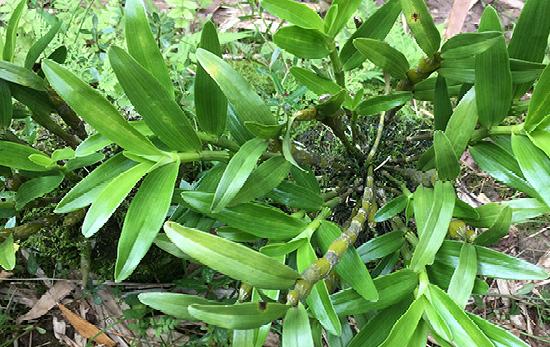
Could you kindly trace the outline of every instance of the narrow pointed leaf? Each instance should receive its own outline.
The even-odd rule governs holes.
[[[27,6],[27,0],[21,0],[16,7],[12,13],[7,24],[5,31],[5,38],[3,52],[3,60],[8,61],[13,61],[16,44],[17,35],[17,31],[19,26],[19,22],[21,18],[23,13]]]
[[[261,0],[261,6],[267,11],[283,20],[287,21],[290,23],[306,29],[314,29],[323,30],[324,26],[323,21],[316,12],[304,4],[293,0]]]
[[[330,43],[330,39],[318,30],[312,29],[305,29],[298,26],[289,26],[279,29],[273,36],[273,41],[276,45],[290,53],[300,58],[319,59],[327,57],[330,53],[329,45]]]
[[[440,130],[436,130],[434,133],[434,146],[436,167],[439,179],[446,181],[453,181],[460,173],[460,164],[450,141],[445,134],[445,133]]]
[[[57,175],[38,177],[25,182],[18,188],[16,196],[16,210],[20,210],[28,203],[56,189],[60,185],[64,178],[64,176],[60,174]]]
[[[198,304],[203,305],[213,305],[217,303],[199,296],[186,294],[162,292],[146,292],[138,294],[138,298],[140,302],[164,313],[175,317],[179,319],[190,320],[195,320],[196,318],[189,314],[188,309],[190,305]]]
[[[277,202],[289,207],[301,209],[308,211],[319,211],[324,204],[324,201],[320,194],[298,185],[284,180],[280,185],[276,187],[273,191],[268,194],[269,197]]]
[[[402,91],[404,92],[397,92],[390,94],[377,96],[367,99],[359,104],[356,109],[356,112],[360,115],[371,115],[390,110],[390,109],[401,106],[412,99],[412,92]]]
[[[543,203],[540,199],[530,198],[520,198],[518,199],[510,200],[502,203],[512,208],[512,224],[529,222],[528,221],[533,218],[536,218],[545,214],[550,213],[550,207]]]
[[[173,222],[167,222],[164,227],[166,234],[182,251],[203,264],[230,277],[246,282],[253,286],[268,289],[287,289],[293,285],[299,274],[287,266],[269,257],[241,245],[195,229],[184,227]]]
[[[468,313],[468,316],[480,329],[492,342],[496,347],[528,347],[529,345],[508,331],[474,314]]]
[[[418,325],[424,311],[426,303],[424,296],[420,296],[414,301],[403,315],[397,320],[386,339],[378,346],[381,347],[406,346],[413,335]]]
[[[486,51],[502,38],[502,33],[497,31],[488,31],[484,32],[476,32],[459,34],[449,39],[441,48],[441,56],[444,60],[459,59],[463,59],[477,55]]]
[[[51,85],[69,106],[81,117],[89,123],[92,127],[123,148],[142,155],[158,155],[160,152],[148,139],[136,130],[123,118],[113,105],[108,102],[102,95],[65,68],[58,64],[48,60],[43,63],[43,69]]]
[[[0,243],[0,266],[5,270],[10,271],[14,269],[16,264],[16,259],[15,255],[16,251],[16,246],[14,240],[13,233],[9,233],[7,237]]]
[[[337,15],[332,24],[329,30],[334,36],[342,30],[361,4],[361,0],[336,0],[332,2],[332,6],[338,6],[338,11]]]
[[[374,64],[391,75],[396,78],[402,79],[406,78],[406,74],[409,69],[409,64],[405,56],[400,52],[383,41],[367,38],[359,38],[354,40],[354,45],[358,51]]]
[[[377,259],[382,258],[388,255],[393,253],[402,247],[404,240],[404,236],[403,232],[398,230],[399,231],[393,231],[380,236],[375,237],[358,247],[357,251],[363,262],[368,262]]]
[[[550,89],[550,67],[547,66],[544,70],[539,80],[536,85],[532,95],[528,111],[528,114],[525,121],[525,130],[529,132],[536,128],[538,124],[550,115],[550,96],[548,92]]]
[[[13,108],[12,97],[9,85],[7,81],[0,79],[0,129],[8,128],[10,126],[13,115]]]
[[[506,206],[501,212],[497,218],[496,223],[487,230],[481,233],[475,240],[475,244],[486,246],[498,242],[500,239],[508,234],[512,221],[512,208]]]
[[[375,215],[375,221],[379,223],[387,220],[393,217],[403,211],[406,207],[408,203],[409,199],[404,195],[400,195],[393,199],[388,202],[382,207],[378,209]]]
[[[436,285],[443,289],[447,290],[451,281],[453,275],[456,269],[454,268],[435,261],[432,265],[426,268],[431,283]],[[474,285],[472,291],[473,294],[483,295],[487,294],[489,289],[489,285],[483,280],[476,277],[474,281]],[[477,273],[477,267],[476,270]]]
[[[45,87],[44,80],[37,75],[33,71],[6,61],[0,61],[0,79],[7,81],[36,90],[40,91],[44,91]]]
[[[422,50],[430,57],[439,50],[441,38],[439,32],[435,26],[433,19],[428,9],[424,0],[401,0],[401,7],[406,21],[414,36],[416,41]]]
[[[343,88],[333,81],[320,76],[313,72],[307,69],[295,66],[290,68],[290,72],[298,82],[304,85],[313,92],[318,95],[329,94],[333,95],[338,94],[341,90]]]
[[[449,295],[457,305],[463,308],[465,307],[472,292],[477,271],[477,259],[476,248],[471,244],[464,242],[461,249],[458,266],[456,268],[451,279],[448,290]]]
[[[447,84],[445,78],[439,74],[437,78],[434,93],[434,130],[445,130],[449,120],[453,112],[452,105],[448,93]]]
[[[24,64],[25,68],[32,69],[35,63],[46,48],[53,39],[61,27],[62,21],[56,18],[54,24],[50,28],[47,33],[36,41],[31,47],[27,53]]]
[[[20,170],[35,171],[48,171],[49,169],[35,163],[29,159],[29,156],[34,155],[44,155],[43,153],[29,146],[6,141],[0,141],[0,165]]]
[[[308,314],[302,303],[299,303],[297,307],[291,307],[287,312],[284,318],[283,324],[282,343],[282,347],[312,347],[314,346]]]
[[[174,92],[168,69],[165,63],[152,32],[141,0],[127,0],[124,10],[125,20],[125,28],[124,28],[127,47],[130,54],[133,58],[155,77],[172,97]]]

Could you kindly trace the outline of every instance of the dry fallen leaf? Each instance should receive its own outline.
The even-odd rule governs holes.
[[[58,306],[61,311],[63,315],[81,336],[91,339],[92,337],[94,342],[110,347],[116,346],[116,343],[112,340],[103,332],[94,325],[89,322],[65,307],[64,305],[58,303]]]
[[[70,294],[75,287],[74,283],[66,281],[59,281],[51,288],[50,288],[26,314],[18,318],[16,322],[21,323],[22,321],[36,319],[44,315],[50,311],[57,303],[69,294]]]
[[[464,25],[465,20],[469,11],[478,0],[455,0],[450,13],[448,19],[447,27],[445,33],[445,37],[449,38],[461,32]]]

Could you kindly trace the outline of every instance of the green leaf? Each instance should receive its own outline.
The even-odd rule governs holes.
[[[342,329],[340,321],[331,302],[326,284],[324,280],[322,280],[315,283],[306,299],[309,309],[313,315],[321,324],[327,332],[333,335],[340,336],[342,332]],[[296,258],[297,269],[300,273],[304,272],[307,268],[317,260],[315,252],[310,242],[307,242],[297,249]]]
[[[173,98],[174,92],[168,69],[165,63],[152,32],[143,6],[141,0],[127,0],[124,11],[125,19],[125,28],[124,28],[127,47],[130,54],[133,58],[155,77],[158,81]]]
[[[285,124],[265,125],[257,122],[247,121],[243,123],[247,130],[259,137],[265,139],[277,138],[280,134]]]
[[[546,117],[536,128],[527,134],[532,143],[539,148],[545,153],[547,157],[550,157],[550,117]]]
[[[401,248],[403,244],[404,240],[404,235],[402,231],[398,230],[397,231],[393,231],[380,236],[375,237],[358,247],[357,251],[361,258],[364,263],[377,259],[382,258],[393,253]]]
[[[550,16],[550,2],[543,0],[527,0],[514,29],[513,34],[508,47],[510,57],[533,62],[542,62],[544,58],[550,32],[550,21],[547,20]],[[515,86],[514,96],[518,97],[524,94],[530,87],[532,83],[528,83]]]
[[[440,130],[436,130],[434,133],[434,146],[436,167],[439,179],[446,181],[453,181],[460,173],[460,163],[453,149],[452,145],[444,132]]]
[[[275,188],[268,196],[275,201],[289,207],[301,209],[308,211],[319,211],[324,204],[324,201],[320,194],[302,186],[284,180],[280,185]]]
[[[277,46],[298,57],[312,59],[319,59],[327,57],[330,53],[330,48],[331,40],[321,32],[319,30],[311,29],[306,29],[296,26],[289,26],[279,29],[273,36],[273,41]]]
[[[60,65],[52,61],[46,60],[43,64],[43,70],[52,86],[63,99],[76,113],[90,124],[94,128],[115,143],[123,148],[138,154],[154,156],[159,155],[160,151],[144,136],[132,127],[108,101],[95,90],[72,73]]]
[[[510,59],[510,66],[512,74],[512,78],[513,82],[517,84],[522,83],[530,83],[539,78],[546,66],[545,64],[537,63],[511,58]]]
[[[58,187],[64,179],[64,175],[58,174],[60,175],[46,176],[38,177],[25,182],[18,188],[16,196],[16,210],[21,210],[27,203],[36,199],[52,191]]]
[[[3,52],[3,60],[8,61],[13,61],[16,44],[18,25],[19,27],[19,22],[25,9],[27,8],[27,0],[21,0],[16,7],[13,12],[9,19],[8,23],[5,30],[5,38]]]
[[[484,52],[475,56],[475,82],[476,100],[479,118],[479,122],[484,126],[488,128],[494,125],[498,125],[507,115],[511,105],[512,99],[512,78],[508,53],[505,40],[503,36],[499,36],[496,42],[488,49]],[[496,21],[499,22],[498,15],[493,8],[489,6],[484,10],[481,21],[488,17],[496,16]],[[500,22],[498,27],[500,31]]]
[[[319,95],[329,94],[334,95],[339,93],[343,88],[333,81],[320,76],[313,72],[304,68],[294,66],[290,68],[290,72],[298,82],[304,85],[313,92]]]
[[[548,278],[548,273],[542,268],[515,257],[480,246],[475,245],[476,249],[478,261],[478,265],[477,274],[484,276],[495,278],[523,280],[543,280]],[[460,252],[462,243],[461,242],[445,240],[437,255],[437,261],[454,268],[458,265]]]
[[[115,279],[118,283],[129,277],[147,252],[155,239],[163,224],[169,209],[180,163],[177,161],[172,163],[162,166],[154,170],[146,176],[131,203],[125,218],[118,244],[117,257],[115,267]]]
[[[318,194],[321,194],[321,189],[318,181],[312,169],[306,170],[302,170],[296,167],[297,166],[292,166],[290,170],[292,177],[298,185],[306,188]]]
[[[158,233],[154,241],[154,244],[161,249],[175,257],[183,259],[190,260],[190,258],[172,243],[165,233]]]
[[[366,300],[370,301],[374,301],[378,300],[378,293],[371,276],[356,250],[350,247],[341,258],[335,269],[340,278]],[[322,251],[326,253],[330,247],[331,243],[341,235],[341,231],[339,226],[331,222],[326,221],[322,221],[318,231],[315,234],[316,239],[320,246]]]
[[[392,328],[388,336],[379,346],[380,347],[406,346],[413,335],[423,315],[426,303],[424,296],[420,296],[413,302],[407,310],[397,321]]]
[[[482,233],[476,238],[474,243],[480,245],[486,246],[495,243],[503,237],[507,235],[511,225],[512,221],[512,208],[507,206],[503,209],[502,209],[496,220],[495,224],[490,228]]]
[[[339,316],[359,314],[375,310],[379,310],[393,305],[403,300],[412,294],[418,284],[418,275],[413,271],[406,269],[402,269],[387,275],[378,277],[374,279],[374,283],[379,295],[379,301],[367,301],[353,289],[349,288],[331,295],[331,299],[336,311]]]
[[[538,197],[538,193],[533,188],[525,179],[517,161],[512,155],[494,143],[488,142],[481,142],[469,148],[470,153],[477,164],[484,172],[486,172],[498,181],[528,194],[531,196]]]
[[[532,198],[521,198],[517,199],[511,200],[503,202],[503,204],[512,208],[512,224],[521,223],[529,221],[529,219],[538,217],[542,215],[550,212],[550,207],[548,206],[538,199]]]
[[[211,208],[213,213],[218,213],[232,201],[253,171],[257,161],[267,148],[267,142],[262,139],[256,138],[250,140],[243,144],[234,156],[230,160],[220,180],[215,192]]]
[[[508,331],[476,315],[469,313],[467,313],[468,316],[493,343],[495,347],[529,347],[529,345],[524,342],[519,338],[514,335]]]
[[[15,254],[18,247],[15,245],[14,240],[13,233],[9,233],[5,239],[5,240],[0,243],[0,266],[5,270],[10,271],[15,268],[16,260]]]
[[[486,31],[484,32],[476,32],[464,33],[454,36],[447,41],[443,45],[441,49],[441,56],[444,60],[463,59],[481,54],[493,46],[496,42],[500,41],[502,37],[502,33],[497,31]]]
[[[190,320],[195,320],[195,317],[191,315],[188,311],[190,305],[200,304],[201,305],[213,305],[217,303],[199,296],[186,294],[159,292],[146,292],[138,294],[138,298],[140,302],[154,309],[175,317],[179,319]]]
[[[430,283],[434,284],[438,286],[443,289],[448,289],[453,275],[455,271],[455,268],[445,265],[441,263],[436,260],[432,265],[426,267],[427,273],[429,277]],[[484,295],[488,293],[489,287],[487,283],[483,280],[476,277],[474,281],[474,285],[472,291],[473,294]]]
[[[290,23],[306,29],[316,29],[323,31],[324,27],[324,23],[323,21],[316,12],[304,4],[291,0],[261,0],[261,6],[267,11],[283,20],[287,21]]]
[[[255,335],[258,331],[258,329],[249,329],[245,330],[234,330],[233,332],[232,341],[232,345],[235,346],[250,347],[254,347],[255,345]]]
[[[385,95],[381,95],[370,98],[362,102],[357,106],[356,111],[359,115],[370,115],[380,113],[402,105],[411,100],[413,96],[411,92],[405,91],[399,91],[391,94]]]
[[[8,128],[10,126],[13,115],[13,108],[12,97],[10,89],[9,83],[1,79],[0,80],[0,129]]]
[[[525,130],[529,132],[533,130],[546,118],[550,118],[550,97],[548,91],[550,88],[550,68],[548,65],[544,70],[533,92],[530,103],[527,116],[525,120]]]
[[[335,4],[329,7],[324,17],[323,22],[324,22],[323,29],[326,34],[333,38],[338,34],[338,33],[331,30],[331,27],[332,28],[336,29],[334,25],[336,21],[338,14],[338,6],[339,5]]]
[[[427,295],[428,299],[448,326],[453,338],[453,341],[448,341],[460,346],[465,346],[494,347],[490,340],[483,333],[472,321],[462,309],[444,292],[436,286],[429,284]]]
[[[433,19],[428,9],[424,0],[401,0],[401,7],[407,23],[413,34],[417,43],[429,58],[430,57],[439,50],[441,38],[439,32],[435,26]]]
[[[414,250],[410,265],[411,269],[418,270],[433,263],[435,256],[443,241],[447,233],[448,226],[451,219],[455,201],[455,195],[453,187],[450,182],[442,182],[438,181],[435,185],[431,204],[415,205],[415,213],[417,209],[426,209],[426,218],[424,223],[417,223],[417,227],[419,236],[419,241]]]
[[[438,74],[435,86],[434,95],[434,130],[445,130],[446,127],[453,112],[452,105],[449,97],[447,85],[445,78]]]
[[[550,207],[550,185],[547,183],[550,182],[550,158],[530,141],[528,137],[517,135],[512,135],[512,146],[514,154],[524,175],[527,180],[536,191],[543,201]]]
[[[56,207],[55,213],[67,213],[87,206],[97,199],[100,193],[102,192],[109,182],[136,165],[136,163],[128,159],[121,154],[117,154],[99,166],[73,187],[61,200]]]
[[[213,198],[213,194],[196,191],[188,191],[181,194],[183,199],[191,208],[218,220],[230,226],[256,236],[276,240],[280,240],[289,239],[299,234],[308,224],[299,219],[290,216],[277,209],[254,203],[243,203],[233,207],[227,207],[223,209],[218,213],[211,213],[210,208]]]
[[[153,163],[149,162],[145,162],[136,165],[112,179],[96,197],[86,215],[82,227],[82,232],[85,237],[89,237],[95,234],[107,221],[141,178],[152,168]]]
[[[338,6],[338,11],[337,15],[332,24],[329,30],[333,37],[337,35],[345,26],[350,19],[359,7],[361,3],[361,0],[334,0],[331,6]]]
[[[39,155],[44,156],[43,153],[29,146],[6,141],[0,141],[0,165],[16,169],[30,171],[48,171],[49,169],[35,163],[29,159],[29,156],[34,155]]]
[[[257,328],[280,318],[289,310],[290,306],[282,304],[269,302],[269,303],[262,302],[258,303],[243,303],[231,305],[210,305],[194,304],[188,307],[188,311],[192,316],[201,321],[227,329],[250,329]]]
[[[162,87],[156,78],[152,75],[127,53],[119,47],[112,46],[109,51],[109,60],[118,80],[129,99],[143,118],[150,129],[171,149],[182,151],[197,150],[201,149],[201,143],[196,133],[184,112],[169,93]]]
[[[291,287],[299,276],[299,274],[287,266],[278,262],[274,259],[241,245],[195,229],[184,227],[173,222],[166,222],[164,228],[166,233],[171,240],[186,254],[205,265],[228,276],[245,282],[255,287],[270,289],[286,289]]]
[[[266,125],[277,125],[276,120],[271,113],[270,109],[256,93],[247,81],[242,78],[231,66],[216,55],[206,50],[199,48],[196,53],[197,60],[204,69],[216,82],[234,108],[237,115],[241,122],[251,121]]]
[[[399,195],[399,196],[391,200],[385,204],[382,208],[378,209],[375,215],[375,222],[379,223],[387,220],[393,217],[403,211],[406,207],[409,201],[408,197],[404,195]]]
[[[457,198],[455,202],[455,206],[453,212],[453,217],[460,219],[474,219],[476,220],[480,218],[480,216],[476,209],[471,206],[467,203]]]
[[[302,303],[299,303],[297,307],[293,307],[289,308],[284,318],[283,324],[282,343],[282,347],[313,347],[314,345],[309,320],[307,312]]]
[[[260,164],[250,175],[242,187],[232,200],[230,206],[232,206],[251,201],[257,198],[265,195],[280,184],[282,180],[288,176],[291,164],[282,156],[278,156],[269,159]]]
[[[62,21],[54,17],[54,24],[50,28],[47,33],[36,41],[31,47],[27,53],[24,64],[24,67],[30,70],[32,69],[35,63],[46,48],[53,39],[61,27]]]
[[[359,38],[354,40],[354,45],[359,52],[377,66],[394,77],[400,79],[406,78],[406,74],[410,66],[405,56],[399,51],[382,41],[368,38]]]
[[[220,88],[216,83],[208,74],[200,64],[197,64],[197,68],[194,86],[194,97],[197,120],[201,129],[208,133],[216,135],[222,135],[226,128],[227,114],[227,99]],[[208,51],[221,58],[221,49],[216,28],[212,21],[207,21],[203,27],[199,47]]]
[[[16,65],[6,61],[0,61],[0,79],[7,81],[36,90],[40,91],[44,91],[45,87],[44,80],[32,71],[23,67]]]
[[[71,159],[67,160],[66,164],[64,166],[65,169],[69,171],[73,171],[84,167],[93,165],[103,160],[106,156],[102,153],[94,153],[87,156],[78,157]]]
[[[358,38],[370,38],[380,40],[384,40],[384,39],[390,31],[401,11],[400,0],[389,0],[379,8],[368,18],[362,24],[352,35],[345,44],[340,53],[340,58],[344,66],[344,70],[348,71],[361,65],[366,58],[355,48],[353,41]]]
[[[461,249],[458,265],[455,270],[450,281],[448,291],[449,297],[451,297],[457,305],[463,308],[465,307],[471,294],[473,289],[477,271],[477,258],[476,249],[474,245],[464,242]]]

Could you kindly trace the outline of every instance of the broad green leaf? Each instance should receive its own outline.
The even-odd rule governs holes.
[[[493,125],[497,125],[507,116],[512,100],[512,78],[508,53],[505,40],[503,36],[499,36],[494,44],[484,52],[476,55],[475,60],[475,83],[476,99],[479,121],[482,125],[488,128]],[[501,31],[498,15],[490,5],[484,11],[481,20],[480,31],[494,30]],[[492,19],[498,23],[496,28],[487,28],[489,24],[481,25]]]
[[[64,176],[60,174],[56,175],[37,177],[25,182],[18,188],[16,196],[16,204],[15,206],[17,210],[21,210],[27,203],[36,199],[54,190],[60,185],[64,178]]]
[[[444,60],[463,59],[481,54],[490,48],[502,38],[502,33],[497,31],[487,31],[485,32],[475,32],[458,34],[445,42],[441,49],[441,56]]]
[[[30,171],[48,171],[49,169],[35,163],[29,159],[29,156],[34,155],[44,155],[43,153],[29,146],[6,141],[0,141],[0,165],[16,169]]]
[[[205,70],[216,82],[234,108],[237,115],[241,122],[252,121],[267,125],[273,125],[277,124],[276,120],[271,113],[270,109],[256,93],[248,82],[241,77],[231,66],[216,55],[206,50],[199,48],[196,53],[197,60]]]
[[[439,74],[438,75],[435,86],[434,95],[434,130],[445,130],[446,127],[453,112],[452,105],[450,100],[446,81],[444,77]]]
[[[403,315],[397,320],[386,339],[378,346],[381,347],[406,346],[413,335],[423,315],[426,303],[424,296],[420,296],[414,301]]]
[[[350,286],[360,295],[366,300],[370,301],[374,301],[378,300],[378,293],[371,276],[356,250],[350,247],[343,255],[335,268],[337,274],[341,277],[344,282]],[[315,237],[323,252],[327,252],[332,242],[338,238],[341,234],[340,227],[332,222],[322,221],[318,231],[315,233]]]
[[[325,281],[321,280],[314,284],[309,295],[306,299],[307,306],[313,315],[321,324],[327,332],[333,335],[340,336],[342,332],[341,324],[332,304],[329,295]],[[309,266],[317,260],[315,252],[310,242],[307,242],[297,249],[296,258],[297,270],[301,273],[305,271]]]
[[[221,178],[214,195],[211,208],[213,213],[218,213],[226,206],[227,206],[238,193],[254,169],[257,161],[267,148],[267,143],[264,139],[255,138],[244,143],[234,156],[230,160]]]
[[[428,287],[427,297],[430,302],[437,310],[437,312],[446,323],[453,337],[453,341],[448,341],[460,346],[469,346],[490,347],[494,347],[490,340],[483,333],[472,321],[467,315],[446,293],[436,286],[430,284]]]
[[[46,60],[43,64],[43,69],[51,85],[69,106],[81,117],[89,123],[92,127],[123,148],[141,155],[146,155],[155,156],[160,154],[159,150],[144,136],[132,127],[108,101],[95,90],[72,73],[60,65],[52,61]]]
[[[73,171],[85,167],[90,166],[102,161],[105,159],[105,155],[102,153],[94,153],[87,156],[77,157],[69,160],[65,163],[64,168],[69,171]]]
[[[252,133],[261,138],[266,139],[277,138],[280,134],[284,126],[284,124],[267,125],[256,122],[246,121],[243,126]]]
[[[0,243],[0,266],[5,270],[9,271],[15,269],[16,259],[15,254],[17,249],[14,240],[13,233],[9,233],[7,237]]]
[[[426,269],[431,283],[436,285],[443,289],[448,289],[453,275],[455,271],[455,268],[440,263],[436,260],[431,266],[427,266]],[[474,285],[472,291],[473,294],[484,295],[488,293],[489,287],[487,283],[483,280],[476,277],[474,281]]]
[[[538,199],[532,198],[520,198],[503,202],[504,205],[512,208],[512,224],[528,222],[531,218],[535,218],[545,214],[550,213],[550,207],[548,206]]]
[[[305,244],[309,242],[308,237],[301,237],[297,236],[297,237],[289,241],[282,243],[271,243],[267,245],[262,247],[260,250],[261,253],[274,257],[279,256],[283,256],[295,251],[301,247]]]
[[[294,208],[303,209],[307,211],[317,211],[324,205],[324,201],[321,195],[302,186],[284,180],[283,182],[269,193],[268,196],[272,199],[286,206]]]
[[[183,259],[190,260],[190,258],[172,243],[165,233],[158,233],[154,241],[154,244],[161,249],[166,252],[174,256],[175,257]]]
[[[512,81],[517,84],[521,83],[525,83],[532,82],[539,78],[546,66],[545,64],[537,63],[518,59],[510,58],[510,66],[512,74]]]
[[[454,151],[452,144],[443,131],[437,129],[434,133],[434,146],[436,167],[439,179],[446,181],[453,181],[460,173],[460,163]]]
[[[126,95],[152,131],[171,149],[182,151],[197,150],[201,149],[201,143],[196,133],[184,112],[169,93],[162,86],[159,81],[127,53],[119,47],[112,46],[109,51],[109,61]]]
[[[333,37],[337,35],[345,26],[350,19],[361,4],[361,0],[335,0],[332,2],[332,6],[337,6],[338,10],[337,15],[332,24],[329,30]]]
[[[401,7],[407,23],[413,34],[417,43],[429,58],[430,57],[439,50],[441,39],[439,32],[435,26],[433,19],[428,9],[424,0],[401,0]]]
[[[434,204],[434,193],[433,189],[424,187],[425,186],[419,186],[415,191],[413,195],[413,208],[415,222],[418,235],[420,236],[425,229],[425,225],[427,224],[430,213]]]
[[[45,84],[43,79],[41,78],[31,70],[11,63],[6,61],[0,61],[0,79],[7,81],[36,90],[41,91],[45,91]]]
[[[257,329],[249,329],[245,330],[235,330],[233,331],[232,340],[232,345],[234,346],[249,347],[254,347],[255,343],[255,334],[257,333]]]
[[[448,226],[451,219],[455,201],[455,195],[453,187],[449,181],[444,183],[437,181],[434,188],[433,199],[431,206],[426,205],[419,208],[429,208],[425,223],[417,225],[419,237],[419,241],[415,248],[411,261],[410,267],[415,270],[420,270],[426,265],[432,264],[435,256],[443,241],[447,233]],[[418,206],[415,205],[415,212]]]
[[[302,303],[299,303],[297,307],[293,307],[289,308],[284,318],[283,324],[282,343],[282,347],[313,347],[314,345],[309,320],[308,314]]]
[[[404,195],[400,195],[393,199],[388,202],[382,207],[378,209],[375,215],[375,221],[379,223],[387,220],[402,212],[406,207],[409,201],[409,199]]]
[[[99,195],[104,189],[109,182],[137,164],[120,154],[114,156],[98,167],[89,174],[82,180],[75,185],[61,200],[56,207],[55,213],[67,213],[87,206],[96,200]]]
[[[495,347],[529,347],[529,345],[508,331],[476,315],[469,313],[467,313],[468,316],[493,343]]]
[[[547,157],[550,157],[550,116],[548,116],[533,130],[527,134],[532,143],[539,148],[545,153]]]
[[[72,148],[68,147],[64,147],[64,148],[57,149],[52,152],[51,157],[52,161],[56,161],[54,162],[72,159],[76,158],[75,157],[75,152]]]
[[[124,222],[118,244],[117,257],[115,267],[115,280],[119,282],[127,278],[132,273],[149,249],[155,239],[163,224],[169,209],[180,163],[177,161],[158,168],[149,173],[144,179],[130,205],[125,217]]]
[[[362,327],[359,332],[349,343],[348,347],[354,347],[377,346],[384,341],[389,334],[396,321],[405,313],[411,301],[406,299],[378,312],[371,318],[367,324]]]
[[[527,0],[514,29],[513,34],[508,47],[510,57],[533,62],[542,62],[544,58],[550,31],[550,21],[547,20],[550,16],[550,2],[543,0]],[[517,85],[514,92],[515,98],[522,95],[530,88],[531,83]]]
[[[194,86],[194,97],[197,120],[201,129],[209,133],[220,136],[225,131],[227,118],[227,99],[217,84],[208,74],[200,64],[197,64],[197,68]],[[215,25],[211,21],[207,21],[203,27],[199,47],[221,57],[221,49]]]
[[[19,22],[25,9],[27,8],[27,0],[21,0],[16,7],[10,17],[5,30],[5,37],[3,51],[3,60],[8,61],[13,61],[16,44],[18,25],[19,27]]]
[[[405,91],[401,91],[386,95],[381,95],[370,98],[362,102],[357,106],[356,111],[359,115],[371,115],[390,110],[391,109],[403,105],[407,102],[412,99],[413,96],[411,92]]]
[[[313,92],[319,95],[329,94],[334,95],[341,91],[342,87],[333,81],[320,76],[317,74],[307,69],[295,66],[290,68],[290,72],[298,82],[304,85]]]
[[[53,39],[61,27],[62,21],[56,18],[55,17],[55,22],[50,28],[47,33],[36,41],[34,43],[31,47],[27,53],[24,64],[24,67],[28,69],[32,69],[35,63],[46,48]]]
[[[327,57],[330,53],[330,48],[331,40],[321,32],[319,30],[311,29],[305,29],[298,26],[289,26],[279,29],[273,36],[273,41],[276,45],[290,53],[300,58],[319,59]]]
[[[143,6],[141,0],[127,0],[124,10],[125,34],[126,42],[130,55],[155,77],[158,81],[173,98],[174,92],[168,69],[165,63],[156,41],[153,35]]]
[[[290,169],[291,164],[282,156],[278,156],[269,159],[260,164],[248,177],[245,183],[232,200],[230,206],[236,205],[254,200],[256,198],[263,196],[279,185],[283,179],[287,177]]]
[[[401,11],[400,0],[389,0],[379,8],[368,18],[362,24],[352,35],[345,44],[340,53],[340,58],[346,71],[353,69],[361,65],[366,58],[355,48],[353,41],[358,38],[370,38],[380,40],[384,40],[384,39],[390,31]]]
[[[349,288],[331,295],[331,299],[338,315],[349,315],[360,314],[371,311],[383,309],[401,301],[413,293],[418,284],[418,275],[414,272],[407,269],[402,269],[387,275],[378,277],[374,279],[374,283],[379,295],[379,301],[367,301],[353,289]]]
[[[51,169],[55,168],[56,164],[49,156],[41,154],[32,154],[29,156],[29,160],[38,165],[40,165],[44,167],[44,168]]]
[[[424,347],[427,345],[427,341],[429,332],[429,327],[427,322],[423,320],[421,320],[418,324],[416,328],[408,342],[407,347]],[[426,304],[429,305],[429,303]]]
[[[409,64],[405,56],[399,51],[382,41],[368,38],[359,38],[354,40],[354,45],[359,52],[377,66],[394,77],[400,79],[406,78],[406,74],[409,69]]]
[[[270,303],[261,302],[257,303],[243,303],[231,305],[213,305],[193,304],[188,307],[188,311],[192,316],[201,321],[227,329],[250,329],[257,328],[280,318],[289,310],[290,306],[278,303],[268,302]]]
[[[401,248],[403,244],[404,240],[404,235],[402,231],[398,230],[399,231],[393,231],[380,236],[375,237],[358,247],[357,251],[361,258],[364,263],[377,259],[382,258],[388,255],[393,253]]]
[[[329,7],[323,19],[323,29],[326,34],[334,38],[338,33],[333,30],[337,27],[334,26],[337,19],[338,13],[338,4],[334,4]],[[332,31],[331,29],[332,27],[333,29]]]
[[[533,188],[525,179],[517,161],[513,156],[494,143],[488,142],[481,142],[469,148],[469,151],[475,161],[482,170],[490,175],[497,180],[511,187],[515,188],[537,198],[538,194]]]
[[[150,170],[153,165],[151,162],[145,162],[136,165],[112,179],[102,190],[93,201],[91,206],[84,219],[82,227],[82,232],[85,237],[89,237],[95,234],[107,221],[141,178]]]
[[[515,257],[510,256],[500,252],[476,245],[476,249],[478,261],[478,265],[477,274],[484,276],[495,278],[523,280],[542,280],[548,278],[548,273],[542,268]],[[461,242],[445,240],[437,255],[437,261],[454,268],[458,265],[460,252],[462,243]]]
[[[550,96],[548,92],[550,89],[550,67],[547,66],[544,70],[533,92],[530,103],[527,116],[525,120],[525,130],[529,132],[533,130],[546,118],[550,118]]]
[[[312,169],[306,170],[301,170],[295,166],[292,166],[290,170],[292,177],[298,185],[306,188],[318,194],[321,194],[321,189],[318,181]]]
[[[512,135],[512,146],[514,154],[525,177],[541,198],[549,207],[550,205],[550,185],[547,183],[550,182],[550,158],[530,141],[528,137],[517,135]]]
[[[290,23],[306,29],[317,29],[322,31],[324,29],[324,25],[323,21],[316,12],[304,4],[293,0],[261,0],[261,6],[267,11],[283,20],[287,21]]]
[[[447,290],[449,297],[451,297],[457,305],[463,308],[465,307],[471,294],[473,289],[477,271],[477,258],[476,249],[474,245],[464,242],[461,248],[458,265],[455,270],[451,279],[448,290]]]
[[[199,296],[186,294],[162,292],[146,292],[138,294],[138,298],[140,302],[154,309],[175,317],[179,319],[190,320],[196,320],[188,311],[189,306],[194,304],[207,305],[213,305],[217,303]]]
[[[480,245],[486,246],[495,243],[503,237],[507,235],[511,225],[512,221],[512,208],[507,206],[503,209],[502,209],[495,222],[489,229],[483,232],[476,238],[474,243]]]
[[[256,236],[276,240],[280,240],[289,239],[299,234],[305,228],[307,224],[301,220],[290,216],[277,209],[255,203],[244,203],[237,206],[224,208],[218,213],[214,213],[209,210],[213,199],[213,194],[196,191],[188,191],[181,194],[183,199],[191,208],[218,220],[230,226]]]
[[[166,233],[171,240],[186,254],[205,265],[228,276],[245,282],[255,287],[270,289],[286,289],[291,287],[299,276],[299,274],[287,266],[278,262],[274,259],[236,243],[195,229],[184,227],[173,222],[166,222],[164,228]]]
[[[428,101],[434,101],[434,93],[435,93],[437,77],[430,77],[426,79],[415,84],[413,93],[415,99],[419,100]],[[448,79],[450,80],[446,80],[448,93],[449,96],[456,96],[461,94],[462,84],[463,83],[455,81]],[[441,67],[438,71],[438,74],[441,75],[440,73]]]
[[[480,217],[479,213],[476,210],[476,209],[471,206],[467,203],[457,198],[453,212],[453,217],[460,219],[479,219]]]
[[[0,79],[0,129],[8,128],[10,126],[13,115],[13,108],[12,97],[9,84],[7,81]]]

